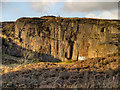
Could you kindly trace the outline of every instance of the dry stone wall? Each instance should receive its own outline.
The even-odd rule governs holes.
[[[47,16],[49,17],[33,18],[21,18],[14,22],[12,27],[11,25],[11,27],[6,29],[6,26],[3,27],[3,35],[7,35],[7,38],[11,38],[12,39],[12,43],[16,43],[17,47],[12,47],[12,49],[10,49],[11,45],[8,45],[7,51],[4,53],[12,53],[12,51],[10,51],[14,48],[14,55],[19,53],[19,55],[24,57],[23,53],[30,51],[31,51],[30,55],[31,58],[35,57],[39,58],[42,56],[46,57],[46,55],[62,60],[62,61],[71,59],[76,60],[77,60],[82,57],[89,58],[102,57],[115,54],[119,54],[120,31],[120,21],[118,20],[104,20],[96,19],[76,18],[67,18],[55,17],[51,17]],[[8,36],[7,31],[11,28],[12,28],[11,34],[12,33],[14,34]],[[8,39],[3,41],[3,45],[7,43],[11,43]],[[18,47],[22,47],[18,49],[17,50]],[[50,57],[46,58],[49,59]],[[34,52],[33,54],[31,53]]]

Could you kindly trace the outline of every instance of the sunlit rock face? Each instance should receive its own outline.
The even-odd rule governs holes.
[[[65,60],[73,59],[74,60],[80,60],[82,56],[83,57],[86,57],[82,59],[90,58],[101,57],[102,57],[115,54],[118,54],[120,49],[119,47],[120,37],[120,21],[118,20],[104,20],[96,19],[76,18],[72,18],[52,17],[42,17],[40,18],[21,18],[17,20],[17,21],[13,23],[5,24],[5,26],[3,22],[3,33],[4,37],[6,34],[7,38],[4,40],[3,45],[3,51],[11,55],[18,56],[22,56],[24,57],[23,53],[32,52],[29,54],[31,59],[35,57],[38,58],[45,56],[43,57],[45,58],[47,54],[53,57],[64,61]],[[12,41],[11,42],[8,38],[12,39]],[[8,29],[8,25],[10,26]],[[12,52],[14,49],[14,53]],[[15,45],[12,44],[14,43]],[[49,56],[48,59],[50,58]]]

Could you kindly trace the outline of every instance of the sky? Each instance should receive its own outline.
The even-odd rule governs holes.
[[[103,2],[103,0],[70,0],[59,0],[61,1],[55,0],[50,0],[52,1],[44,0],[1,0],[0,7],[0,19],[3,21],[14,21],[18,19],[18,18],[25,17],[40,17],[48,15],[51,15],[63,17],[78,17],[83,18],[81,17],[92,18],[109,19],[118,19],[118,0],[106,0],[106,2]]]

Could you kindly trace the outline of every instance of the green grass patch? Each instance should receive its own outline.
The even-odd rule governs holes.
[[[69,62],[69,60],[64,63],[68,64],[72,64],[76,62],[71,60]]]
[[[57,62],[55,63],[59,63],[70,64],[74,64],[75,62],[76,61],[68,60],[67,61],[63,61]]]

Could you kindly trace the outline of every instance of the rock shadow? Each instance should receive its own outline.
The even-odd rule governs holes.
[[[8,40],[4,38],[2,38],[2,55],[3,53],[2,57],[4,58],[3,54],[4,55],[5,54],[11,56],[16,57],[16,60],[18,58],[22,58],[30,60],[37,59],[41,62],[59,62],[62,60],[55,58],[54,57],[54,56],[46,54],[40,53],[37,52],[30,49],[22,48],[24,47],[20,46],[13,42],[14,41],[10,38],[8,38]]]

